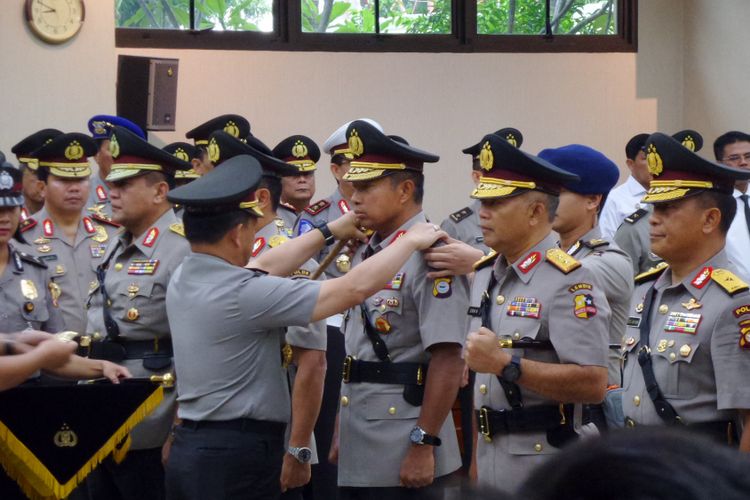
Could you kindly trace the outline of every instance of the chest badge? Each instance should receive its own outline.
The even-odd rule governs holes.
[[[529,297],[517,296],[512,299],[508,306],[506,313],[508,316],[515,317],[527,317],[539,320],[541,312],[541,303],[535,298]]]
[[[159,264],[159,259],[134,259],[129,263],[128,268],[128,275],[153,275]]]
[[[695,334],[703,315],[696,313],[686,313],[673,311],[670,312],[663,330],[669,332],[673,332],[691,334]]]
[[[24,298],[28,300],[34,300],[38,298],[38,292],[34,282],[30,280],[25,279],[20,281],[21,292]]]
[[[689,310],[698,309],[702,307],[702,303],[701,305],[695,298],[691,298],[688,302],[681,303],[681,304],[685,309]]]

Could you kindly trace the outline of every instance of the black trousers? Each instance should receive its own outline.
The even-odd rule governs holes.
[[[221,499],[266,500],[279,498],[280,492],[280,475],[283,456],[283,432],[278,435],[259,434],[245,430],[206,428],[187,428],[182,426],[177,428],[166,469],[166,491],[168,500],[192,500]]]
[[[165,499],[164,478],[164,469],[161,462],[161,447],[143,450],[130,450],[122,463],[118,464],[110,457],[104,460],[99,467],[90,474],[87,481],[91,500],[161,500]]]
[[[385,487],[341,487],[339,493],[339,500],[452,500],[461,498],[460,494],[461,488],[461,479],[455,474],[450,474],[435,479],[431,485],[423,488]]]

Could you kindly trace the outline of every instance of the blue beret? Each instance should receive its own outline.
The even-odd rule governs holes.
[[[110,115],[94,115],[88,122],[88,127],[94,139],[109,139],[113,131],[115,126],[120,126],[126,128],[141,138],[145,140],[146,136],[144,132],[139,126],[127,119],[121,117]]]
[[[580,194],[607,194],[615,185],[619,178],[619,168],[602,153],[584,145],[573,144],[557,148],[545,149],[539,153],[539,157],[566,171],[578,175],[581,180],[568,182],[563,184],[564,188]]]

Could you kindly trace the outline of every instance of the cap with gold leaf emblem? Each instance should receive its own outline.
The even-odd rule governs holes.
[[[535,190],[558,196],[562,185],[580,180],[578,175],[566,171],[541,158],[527,153],[512,145],[506,140],[495,134],[488,134],[483,139],[479,159],[482,172],[478,185],[471,194],[471,198],[480,199],[500,198],[517,195],[530,190]]]
[[[36,171],[38,167],[38,159],[31,154],[37,150],[57,136],[63,134],[60,130],[48,128],[40,130],[26,137],[20,141],[11,148],[11,152],[16,155],[21,167],[28,167],[31,171]]]
[[[685,147],[691,151],[696,152],[700,151],[703,145],[703,139],[701,134],[696,131],[688,129],[686,129],[673,134],[672,136],[675,140],[679,142]]]
[[[233,114],[225,114],[209,120],[187,132],[185,135],[187,139],[193,139],[195,146],[207,146],[212,132],[222,130],[231,136],[238,139],[243,139],[250,134],[251,128],[249,121],[245,118],[239,115]]]
[[[193,159],[200,159],[201,152],[197,147],[185,142],[175,142],[167,145],[162,148],[163,150],[184,161],[189,162]],[[175,174],[175,179],[196,179],[200,177],[200,174],[196,173],[194,169],[192,168],[188,170],[178,170]]]
[[[146,136],[142,128],[133,122],[125,118],[112,115],[94,115],[88,122],[88,127],[93,139],[99,140],[102,139],[109,139],[116,126],[122,127],[126,128],[138,136],[145,140]]]
[[[191,167],[189,163],[149,143],[126,128],[116,126],[110,138],[110,150],[113,160],[112,170],[105,180],[110,182],[117,181],[151,172],[161,172],[168,176],[174,176],[177,170],[187,170]]]
[[[434,163],[439,160],[439,156],[419,149],[393,139],[368,122],[360,120],[356,120],[350,124],[347,130],[349,152],[352,157],[349,170],[342,178],[348,181],[362,181],[374,179],[400,171],[410,170],[411,171],[422,172],[424,163]]]
[[[523,135],[519,130],[511,127],[506,127],[493,132],[493,134],[498,136],[514,146],[520,148],[523,142]],[[462,150],[463,153],[471,155],[474,159],[478,159],[478,156],[482,148],[483,142],[479,142]]]
[[[262,175],[262,170],[258,160],[248,155],[237,155],[227,160],[220,168],[216,168],[200,178],[188,184],[169,192],[168,197],[170,202],[179,204],[185,207],[186,215],[212,215],[239,210],[245,210],[258,217],[263,215],[255,198],[255,193]],[[186,219],[186,233],[189,239],[189,219]]]
[[[320,150],[314,141],[308,137],[301,135],[293,135],[281,141],[272,151],[273,156],[295,167],[299,173],[316,171],[316,164],[321,155]]]
[[[729,194],[733,192],[735,181],[741,179],[750,179],[750,171],[734,168],[709,161],[701,157],[670,136],[660,133],[654,133],[649,137],[645,147],[646,157],[649,171],[653,177],[646,195],[642,201],[648,203],[658,203],[676,200],[708,190]]]
[[[32,153],[33,157],[37,158],[40,169],[46,169],[52,175],[65,178],[82,178],[90,176],[91,170],[87,158],[97,153],[96,143],[87,135],[80,133],[66,133],[57,136]]]
[[[228,160],[239,155],[248,155],[254,158],[260,163],[264,175],[279,176],[297,175],[298,171],[296,167],[274,157],[272,152],[264,143],[250,134],[244,142],[219,129],[211,134],[208,146],[209,159],[216,167],[220,167]]]

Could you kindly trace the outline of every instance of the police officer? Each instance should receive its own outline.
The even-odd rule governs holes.
[[[649,217],[653,210],[651,204],[644,204],[644,206],[627,216],[614,234],[614,240],[621,249],[627,253],[631,260],[634,276],[644,272],[660,264],[663,260],[651,250],[649,236]],[[702,136],[698,132],[691,130],[683,130],[671,136],[690,150],[696,152],[700,150],[703,144]],[[644,175],[650,179],[650,173],[646,170]],[[639,197],[645,196],[645,190]],[[643,157],[645,162],[645,153],[642,152]]]
[[[83,212],[89,193],[91,171],[87,158],[94,155],[97,150],[95,142],[84,134],[68,133],[59,135],[33,153],[39,164],[37,175],[45,185],[45,204],[43,209],[26,221],[21,231],[25,240],[32,245],[35,254],[47,264],[55,282],[53,297],[57,301],[66,329],[81,333],[86,331],[87,316],[84,306],[89,290],[96,285],[96,268],[101,262],[109,241],[115,234],[117,226],[109,220],[94,215],[86,217]]]
[[[597,432],[581,403],[598,404],[603,400],[607,383],[607,349],[610,319],[609,306],[593,271],[557,247],[551,228],[560,190],[565,183],[579,180],[577,176],[516,148],[494,135],[487,135],[482,141],[480,160],[484,173],[471,197],[481,200],[480,221],[486,244],[496,252],[477,262],[469,312],[472,322],[466,345],[465,358],[469,367],[477,372],[474,395],[479,431],[476,458],[479,483],[511,491],[516,490],[533,468],[582,432]]]
[[[97,270],[98,280],[90,293],[87,331],[96,341],[91,344],[91,358],[120,360],[137,376],[160,374],[172,369],[172,351],[169,325],[166,316],[165,299],[169,278],[189,250],[182,225],[174,214],[167,197],[176,170],[187,170],[189,164],[150,144],[126,128],[115,126],[110,139],[112,169],[106,180],[111,186],[110,195],[114,220],[125,228],[109,244]],[[166,394],[162,404],[131,432],[132,445],[124,461],[118,465],[108,458],[90,477],[89,486],[93,498],[163,498],[164,494],[161,448],[167,438],[175,410],[175,394]]]
[[[90,188],[87,211],[104,219],[110,219],[112,214],[111,203],[109,196],[109,186],[106,181],[112,166],[112,160],[109,143],[111,135],[115,126],[124,127],[145,140],[147,136],[140,127],[128,119],[110,115],[95,115],[88,121],[88,127],[99,148],[94,157],[98,167],[98,174],[92,178],[92,184]]]
[[[294,175],[285,176],[281,178],[282,186],[281,204],[280,208],[282,216],[289,226],[293,227],[297,217],[309,204],[315,193],[315,172],[317,168],[317,163],[320,158],[320,150],[313,140],[303,135],[293,135],[283,140],[273,148],[273,156],[296,167],[297,171]]]
[[[559,247],[593,271],[603,289],[611,311],[609,341],[611,345],[618,346],[625,329],[628,309],[633,287],[630,258],[615,245],[603,238],[597,223],[597,216],[609,192],[619,178],[619,168],[601,153],[587,146],[574,144],[553,149],[545,149],[539,153],[539,157],[564,170],[579,176],[580,180],[565,183],[561,189],[560,200],[552,227],[560,236]],[[621,367],[619,349],[609,348],[609,385],[621,386]]]
[[[447,417],[456,398],[464,365],[460,355],[467,324],[465,313],[468,302],[468,283],[465,277],[426,279],[428,268],[421,254],[415,254],[394,273],[390,283],[347,312],[343,326],[347,355],[344,365],[339,420],[338,480],[342,498],[403,498],[415,494],[405,488],[445,487],[449,475],[461,466],[461,462],[453,420]],[[351,200],[359,222],[374,232],[367,246],[356,251],[353,261],[355,267],[390,246],[415,224],[426,220],[421,207],[424,177],[422,164],[437,162],[437,156],[393,140],[366,121],[356,120],[347,127],[350,167],[343,179],[351,182],[354,189]]]
[[[181,424],[178,428],[167,466],[167,488],[169,498],[271,499],[280,494],[279,475],[282,465],[284,425],[289,421],[290,404],[280,352],[286,325],[304,326],[352,306],[381,287],[416,250],[426,247],[445,234],[429,224],[416,225],[393,245],[343,278],[324,281],[284,279],[319,250],[322,245],[338,239],[363,238],[352,214],[267,251],[250,262],[251,270],[243,268],[250,257],[258,217],[263,217],[254,196],[262,173],[257,161],[245,154],[233,157],[200,179],[171,193],[170,199],[185,206],[185,230],[193,251],[176,271],[168,289],[167,306],[171,327],[181,334],[174,339]]]
[[[636,286],[629,312],[628,328],[622,344],[625,354],[622,403],[626,426],[652,425],[685,426],[687,430],[706,434],[723,443],[739,444],[741,450],[750,451],[750,433],[740,431],[749,424],[750,399],[745,388],[747,371],[750,367],[750,297],[747,285],[736,276],[724,250],[727,232],[736,210],[736,204],[732,194],[735,181],[750,178],[750,171],[719,165],[703,159],[669,136],[655,132],[646,143],[646,156],[653,179],[643,201],[655,205],[650,220],[652,250],[663,258],[666,265],[636,277]]]
[[[251,127],[249,121],[245,118],[239,115],[233,114],[226,114],[218,116],[207,121],[190,130],[185,134],[186,138],[194,140],[194,145],[200,150],[200,162],[193,167],[199,175],[204,175],[215,167],[210,159],[208,148],[209,139],[212,132],[222,130],[233,137],[244,142],[251,132]]]
[[[23,174],[23,192],[26,206],[22,207],[21,220],[23,221],[40,210],[44,204],[44,183],[40,181],[36,173],[38,165],[37,159],[31,154],[56,136],[63,133],[56,129],[42,129],[24,138],[12,147],[11,152],[15,154],[18,160],[20,169]]]

